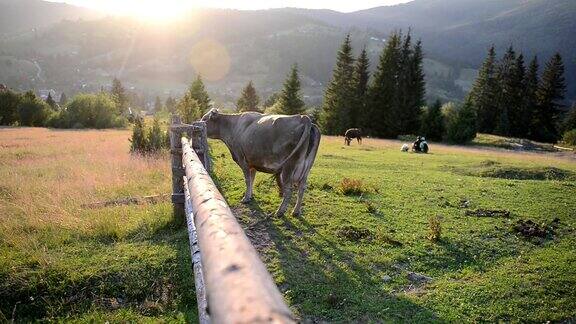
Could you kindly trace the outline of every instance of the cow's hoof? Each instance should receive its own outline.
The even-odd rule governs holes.
[[[298,211],[294,210],[292,213],[292,216],[295,217],[300,217],[302,213],[300,212],[302,211]]]
[[[285,212],[280,211],[276,211],[275,216],[275,217],[279,218],[284,217]]]
[[[244,197],[241,201],[241,203],[246,204],[250,203],[252,199],[250,198],[248,198]]]

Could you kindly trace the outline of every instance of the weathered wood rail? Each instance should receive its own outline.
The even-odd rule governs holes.
[[[200,121],[191,125],[182,124],[178,118],[173,118],[171,128],[171,142],[173,181],[173,200],[175,217],[180,213],[186,216],[194,271],[200,323],[294,323],[295,319],[263,263],[210,176],[210,163],[205,124]],[[190,139],[182,136],[187,135]]]

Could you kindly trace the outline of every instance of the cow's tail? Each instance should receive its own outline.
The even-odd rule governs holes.
[[[299,151],[302,146],[310,136],[311,130],[313,125],[309,117],[307,116],[302,116],[305,123],[305,127],[300,139],[293,151],[284,159],[280,165],[281,169],[285,164],[287,162]]]
[[[317,125],[313,124],[312,126],[309,143],[308,151],[306,155],[305,163],[306,167],[304,177],[306,177],[310,171],[315,160],[319,146],[321,138],[321,133]]]

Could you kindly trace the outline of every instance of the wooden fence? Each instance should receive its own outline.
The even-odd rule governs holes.
[[[172,160],[173,188],[172,200],[176,217],[186,217],[194,271],[200,323],[260,323],[264,322],[285,323],[294,323],[295,319],[255,249],[252,245],[210,176],[210,163],[205,123],[197,122],[191,125],[182,124],[178,118],[173,117],[170,132]]]

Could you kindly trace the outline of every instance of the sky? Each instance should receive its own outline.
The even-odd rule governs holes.
[[[344,12],[348,12],[386,5],[392,5],[411,1],[409,0],[362,0],[352,1],[316,0],[312,1],[308,0],[49,0],[55,2],[66,2],[71,4],[93,8],[114,14],[131,15],[143,18],[158,19],[167,19],[175,17],[187,10],[196,7],[227,8],[250,10],[255,9],[261,9],[291,7],[319,9],[330,9]]]

